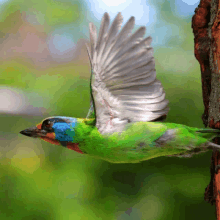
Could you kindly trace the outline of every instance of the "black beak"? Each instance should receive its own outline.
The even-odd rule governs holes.
[[[30,128],[20,131],[20,133],[26,136],[32,137],[36,137],[34,138],[39,137],[46,136],[47,132],[45,130],[41,130],[36,127],[31,127],[33,128]]]

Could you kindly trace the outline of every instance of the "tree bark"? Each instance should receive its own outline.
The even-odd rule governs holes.
[[[195,56],[198,61],[200,65],[202,82],[202,87],[204,108],[204,112],[202,118],[204,125],[213,128],[220,129],[220,25],[220,0],[200,0],[200,5],[196,8],[195,13],[192,19],[192,25],[194,36],[194,50]],[[211,161],[210,171],[211,175],[211,180],[205,191],[205,201],[215,205],[216,209],[216,218],[220,220],[220,152],[217,150],[213,150]],[[214,142],[220,144],[220,138],[215,138]]]

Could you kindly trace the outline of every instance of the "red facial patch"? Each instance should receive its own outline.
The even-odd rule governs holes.
[[[55,133],[49,133],[44,137],[40,137],[41,139],[52,144],[59,145],[60,145],[60,142],[57,140],[55,140]],[[71,150],[73,150],[79,153],[83,154],[83,153],[78,146],[78,144],[77,143],[73,143],[69,142],[68,144],[67,142],[67,148]]]
[[[55,140],[55,133],[47,133],[47,135],[43,137],[40,137],[40,139],[41,139],[52,144],[59,145],[60,145],[59,141],[57,140]]]
[[[70,143],[70,141],[67,145],[67,148],[71,150],[73,150],[79,153],[83,154],[83,153],[78,146],[78,144],[76,143]]]
[[[60,145],[59,141],[55,140],[55,133],[54,132],[52,133],[47,133],[47,135],[45,136],[40,137],[40,139],[41,139],[52,144],[59,145]],[[40,130],[41,130],[42,124],[43,123],[40,123],[35,126]]]
[[[42,124],[40,123],[35,126],[40,130],[41,130]]]

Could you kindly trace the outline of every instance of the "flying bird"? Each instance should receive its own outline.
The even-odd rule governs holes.
[[[82,154],[85,154],[114,163],[136,163],[161,156],[189,157],[194,154],[206,151],[211,148],[220,148],[219,145],[210,142],[215,136],[219,135],[220,130],[210,129],[202,129],[190,127],[181,124],[169,123],[163,122],[167,115],[169,110],[168,104],[162,84],[156,77],[155,62],[151,45],[152,37],[144,38],[146,27],[140,27],[136,32],[132,33],[135,23],[135,18],[131,17],[121,30],[123,18],[119,12],[110,26],[110,15],[106,12],[102,19],[98,36],[94,23],[89,23],[91,48],[87,47],[89,57],[91,65],[91,76],[90,80],[91,96],[91,103],[89,112],[86,118],[78,118],[62,116],[54,116],[45,119],[34,127],[26,129],[19,133],[30,137],[39,138],[52,144],[61,145]]]

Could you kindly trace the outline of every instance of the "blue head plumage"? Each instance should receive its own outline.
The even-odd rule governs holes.
[[[51,139],[52,139],[59,142],[61,145],[66,146],[68,142],[70,142],[74,143],[75,129],[75,128],[77,124],[77,120],[76,118],[61,116],[55,116],[47,118],[41,123],[37,126],[41,131],[45,131],[47,134],[45,138],[43,136],[42,139],[45,140],[51,143]],[[54,140],[53,143],[55,143]],[[49,136],[49,140],[48,138]]]
[[[58,116],[60,117],[54,117],[49,120],[53,123],[52,128],[55,134],[55,139],[61,142],[73,142],[74,140],[75,132],[75,128],[77,123],[77,119],[76,118],[68,117],[62,117]]]

